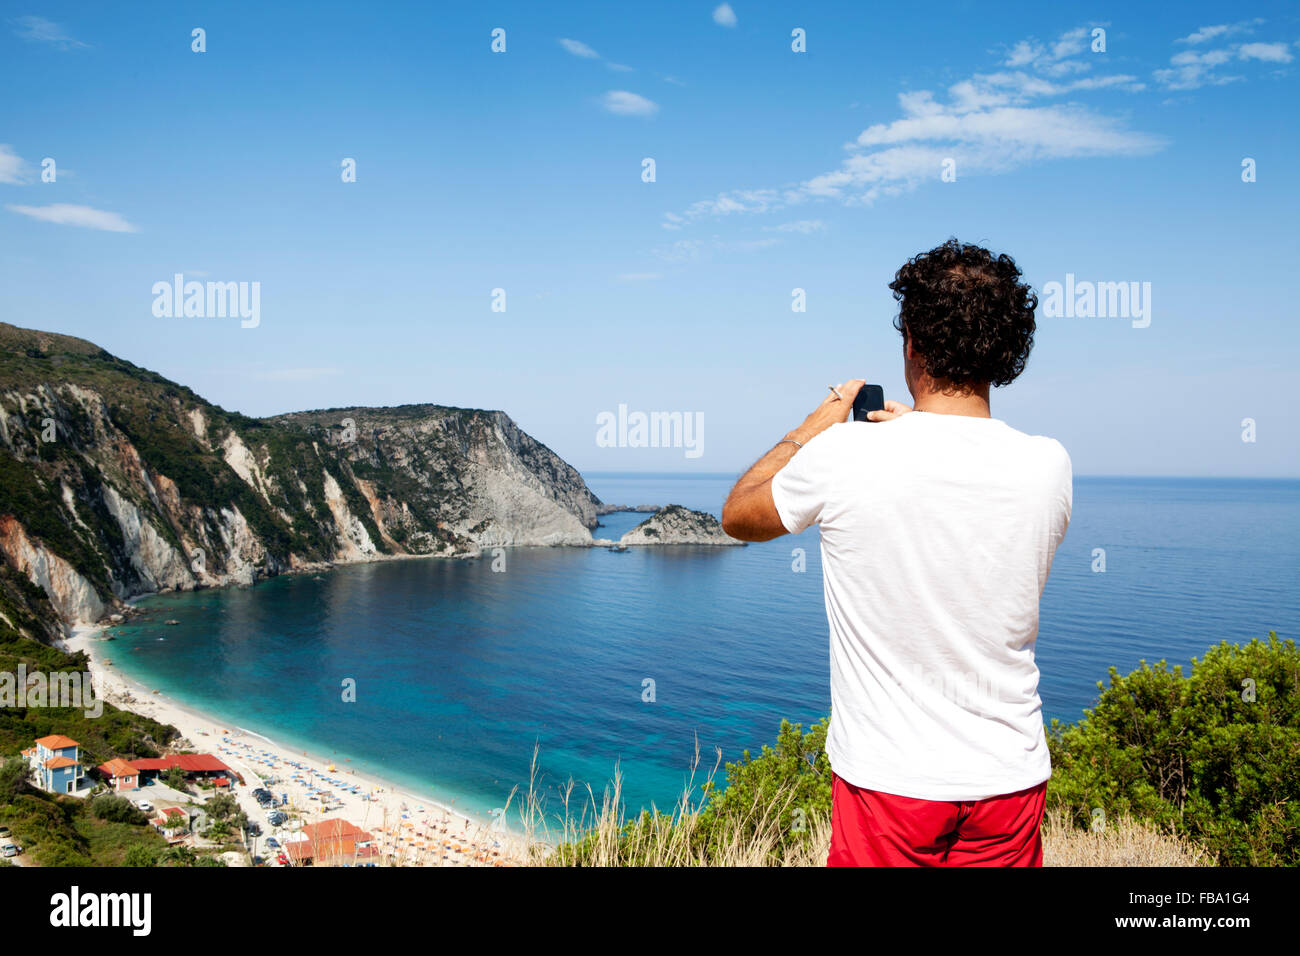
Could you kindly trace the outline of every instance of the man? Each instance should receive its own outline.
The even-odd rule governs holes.
[[[890,400],[866,422],[845,422],[862,379],[837,386],[800,426],[789,432],[737,482],[723,509],[722,526],[733,537],[760,542],[820,525],[825,600],[830,632],[831,720],[826,748],[834,777],[830,865],[1042,865],[1040,822],[1049,767],[1034,654],[1040,597],[1056,549],[1065,535],[1072,507],[1072,463],[1057,440],[1022,433],[990,416],[989,388],[1009,384],[1023,371],[1033,340],[1037,300],[1011,258],[952,240],[905,263],[890,286],[901,307],[894,326],[902,333],[905,378],[914,406]]]

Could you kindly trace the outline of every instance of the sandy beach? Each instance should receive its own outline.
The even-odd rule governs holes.
[[[372,834],[378,852],[366,859],[382,865],[429,866],[517,866],[525,857],[525,841],[498,824],[469,818],[462,812],[404,791],[388,782],[276,742],[274,728],[246,728],[197,711],[136,682],[119,671],[102,639],[106,628],[81,625],[62,643],[69,652],[86,651],[97,693],[109,703],[176,727],[190,745],[183,749],[214,754],[244,778],[232,790],[249,819],[261,823],[265,835],[274,834],[284,844],[302,825],[342,819]],[[289,804],[275,808],[288,812],[291,823],[273,832],[251,792],[269,779],[277,781],[268,788],[277,796],[288,794]],[[134,799],[148,794],[142,790],[126,794]]]

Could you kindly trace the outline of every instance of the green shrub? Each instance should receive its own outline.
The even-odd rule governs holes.
[[[126,867],[152,867],[156,865],[158,855],[152,848],[138,844],[129,848],[124,856],[122,865]]]
[[[725,841],[749,838],[765,826],[764,814],[776,816],[780,839],[773,851],[773,863],[779,862],[789,851],[806,843],[812,830],[811,822],[818,817],[830,818],[832,798],[832,772],[824,748],[830,720],[828,716],[804,732],[801,724],[782,720],[775,747],[764,745],[759,756],[753,758],[747,749],[739,761],[725,765],[727,785],[709,801],[700,817],[699,831],[709,850],[719,849]]]
[[[19,755],[14,755],[7,758],[0,767],[0,805],[9,804],[21,792],[27,788],[30,774],[29,764]]]
[[[1048,806],[1062,808],[1080,826],[1088,825],[1099,807],[1108,820],[1127,814],[1177,830],[1208,847],[1222,865],[1295,865],[1300,863],[1300,654],[1294,642],[1269,633],[1267,641],[1254,640],[1244,646],[1221,643],[1193,665],[1190,677],[1163,661],[1121,677],[1113,667],[1096,706],[1077,724],[1067,727],[1054,720],[1049,738],[1054,770],[1048,791]]]
[[[109,794],[105,794],[96,797],[89,801],[89,811],[95,819],[103,821],[141,825],[147,823],[147,817],[134,805],[128,800],[120,796]]]

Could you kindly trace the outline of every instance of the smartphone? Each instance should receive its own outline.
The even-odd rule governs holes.
[[[884,406],[883,388],[878,385],[867,384],[862,386],[853,403],[852,412],[852,421],[869,422],[867,415],[869,411],[883,410]]]

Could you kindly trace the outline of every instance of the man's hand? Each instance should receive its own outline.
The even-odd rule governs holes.
[[[868,413],[868,419],[873,422],[881,422],[895,419],[908,412],[912,412],[913,408],[900,402],[888,400],[884,403],[884,410],[872,411]]]
[[[730,493],[722,511],[723,530],[733,537],[747,541],[767,541],[787,533],[774,504],[771,492],[771,478],[789,461],[802,445],[834,424],[847,420],[854,400],[866,381],[857,379],[838,386],[839,395],[831,393],[809,414],[801,425],[787,433],[785,438],[791,440],[778,443],[742,476]]]
[[[811,412],[800,426],[790,432],[784,437],[804,443],[834,424],[846,421],[852,409],[852,405],[858,393],[865,384],[865,380],[855,379],[836,387],[842,398],[833,393],[829,393],[819,406]]]

